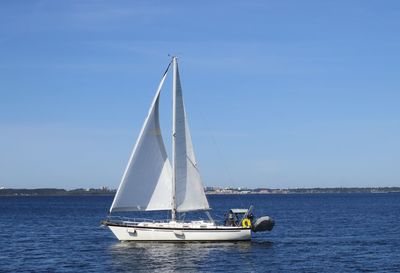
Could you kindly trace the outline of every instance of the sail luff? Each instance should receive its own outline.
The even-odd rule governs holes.
[[[120,197],[123,195],[123,190],[125,187],[127,182],[127,178],[129,171],[133,164],[132,162],[143,139],[145,131],[149,125],[150,119],[152,118],[151,122],[154,122],[155,124],[156,131],[159,130],[158,109],[158,105],[160,93],[168,72],[170,65],[169,64],[162,78],[158,87],[155,95],[152,102],[148,113],[142,127],[138,138],[131,154],[120,183],[115,196],[112,204],[110,208],[110,213],[114,211],[121,211],[140,210],[140,207],[133,207],[129,206],[121,207],[116,206],[117,202],[121,203]],[[157,140],[160,149],[158,152],[163,159],[164,161],[160,171],[160,177],[164,176],[168,176],[168,167],[170,170],[169,162],[167,158],[164,146],[160,135]],[[171,209],[169,204],[168,206],[160,206],[159,209]],[[158,181],[153,190],[153,195],[155,191],[156,192],[159,181]],[[148,206],[151,201],[153,196],[151,196],[147,203]],[[153,133],[157,134],[160,132],[155,132]]]

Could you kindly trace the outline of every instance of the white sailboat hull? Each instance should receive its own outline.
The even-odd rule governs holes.
[[[191,227],[185,228],[168,226],[163,228],[155,226],[127,226],[110,224],[106,224],[117,238],[121,241],[183,241],[181,242],[190,241],[247,241],[251,240],[251,229],[239,227],[213,226],[208,226],[204,228],[195,228]]]

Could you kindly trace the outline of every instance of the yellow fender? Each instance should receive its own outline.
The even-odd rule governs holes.
[[[250,228],[251,226],[251,222],[249,218],[246,218],[242,220],[242,227],[246,228]]]

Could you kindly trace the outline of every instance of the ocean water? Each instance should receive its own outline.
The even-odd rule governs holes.
[[[252,242],[223,243],[147,243],[119,242],[108,229],[100,228],[100,222],[107,214],[113,197],[0,197],[0,272],[400,272],[400,194],[327,194],[305,195],[269,195],[209,196],[209,201],[213,209],[213,215],[223,216],[224,212],[230,208],[254,206],[256,215],[270,215],[277,221],[273,232],[256,233]]]

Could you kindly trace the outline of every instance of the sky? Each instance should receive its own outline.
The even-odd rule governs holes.
[[[258,188],[400,186],[400,1],[394,1],[160,1],[32,1],[0,1],[0,187],[27,188],[50,187],[68,188],[117,187],[161,77],[170,59],[167,54],[178,55],[183,92],[194,146],[204,185],[209,186],[228,186]],[[161,96],[161,121],[165,143],[170,153],[171,107],[171,79],[168,79]]]

